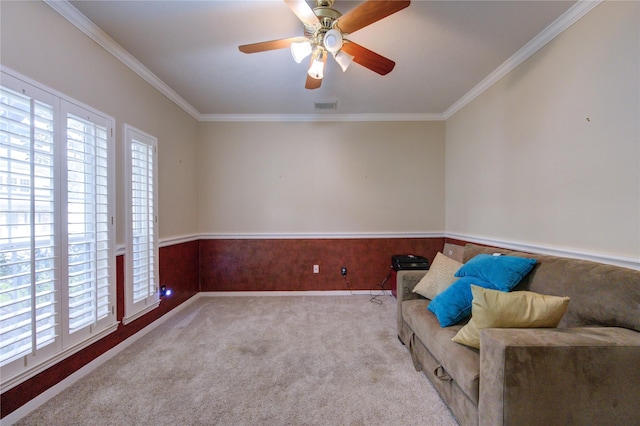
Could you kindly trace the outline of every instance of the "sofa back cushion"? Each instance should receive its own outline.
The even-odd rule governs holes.
[[[544,294],[559,296],[568,296],[571,300],[566,313],[558,326],[563,327],[592,326],[616,326],[640,331],[640,271],[590,261],[527,253],[504,249],[467,244],[464,251],[464,261],[466,262],[478,254],[490,254],[497,253],[537,259],[537,263],[528,275],[526,275],[514,291],[523,290]]]

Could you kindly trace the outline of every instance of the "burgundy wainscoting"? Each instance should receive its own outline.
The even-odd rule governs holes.
[[[450,238],[446,237],[448,238],[445,238],[445,243],[450,244],[462,246],[464,247],[469,242],[462,240]],[[482,244],[475,243],[473,244],[480,245]]]
[[[437,252],[443,250],[444,238],[356,238],[352,239],[218,239],[200,240],[200,291],[307,291],[350,290],[339,271],[344,265],[348,270],[347,277],[352,290],[364,290],[377,289],[390,272],[391,256],[398,254],[409,254],[422,255],[432,262]],[[313,265],[319,265],[319,274],[313,274]],[[390,289],[388,281],[384,288]]]
[[[167,310],[170,310],[182,303],[200,291],[199,276],[199,247],[200,241],[192,241],[187,243],[177,244],[160,248],[159,253],[159,266],[160,284],[172,290],[173,294],[167,299]]]
[[[193,241],[160,248],[159,253],[159,266],[160,284],[172,289],[173,293],[171,297],[164,298],[161,302],[159,307],[146,315],[126,325],[120,324],[117,330],[104,338],[58,363],[50,368],[5,392],[0,397],[1,412],[0,416],[4,417],[17,409],[128,338],[199,292],[198,271],[199,241]],[[117,318],[120,322],[124,315],[124,256],[116,256],[116,282]]]

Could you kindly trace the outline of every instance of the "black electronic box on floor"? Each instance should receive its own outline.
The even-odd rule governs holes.
[[[424,257],[415,255],[407,255],[392,255],[392,267],[395,271],[406,270],[428,270],[429,268],[428,260]]]

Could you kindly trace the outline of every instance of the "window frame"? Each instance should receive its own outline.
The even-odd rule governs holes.
[[[115,122],[113,118],[93,108],[8,69],[4,68],[0,71],[2,87],[30,98],[32,109],[35,101],[51,105],[53,149],[51,164],[53,188],[53,240],[54,264],[53,281],[55,297],[55,336],[52,342],[42,347],[32,342],[32,349],[12,359],[8,358],[2,366],[2,379],[0,387],[3,392],[19,384],[104,337],[117,329],[116,303],[115,214],[115,139],[113,133]],[[92,309],[97,313],[98,299],[103,301],[103,317],[90,322],[71,333],[69,329],[69,257],[67,235],[69,218],[67,209],[68,183],[66,179],[69,165],[67,155],[68,136],[67,121],[69,112],[93,122],[103,128],[103,148],[105,157],[102,165],[106,173],[104,177],[106,204],[102,211],[103,224],[101,233],[105,238],[102,249],[93,248],[91,252],[97,259],[97,253],[102,253],[102,280],[95,280],[88,291],[95,302]],[[33,221],[43,213],[35,207],[33,194],[29,214]],[[32,275],[30,287],[34,295],[37,284],[34,280],[36,266],[31,262]],[[37,240],[38,233],[32,230],[28,237],[32,241]],[[98,294],[99,281],[103,282],[106,293]],[[31,156],[31,176],[35,183],[34,166],[35,162]],[[33,131],[28,139],[33,146],[36,137]],[[34,182],[30,189],[35,193],[38,188]],[[95,262],[96,271],[100,269]],[[36,309],[35,304],[30,309]]]
[[[125,165],[125,232],[125,311],[122,324],[127,324],[137,319],[158,307],[160,302],[159,291],[159,256],[158,201],[158,159],[157,138],[134,127],[125,123],[123,129],[123,142]],[[134,193],[132,175],[133,169],[132,146],[134,142],[145,145],[151,149],[152,157],[151,164],[147,163],[152,169],[152,194],[147,194],[147,201],[151,201],[153,219],[151,229],[153,235],[145,234],[153,246],[151,251],[153,259],[146,258],[146,265],[153,264],[147,284],[147,296],[137,301],[134,300],[134,250],[133,197]]]

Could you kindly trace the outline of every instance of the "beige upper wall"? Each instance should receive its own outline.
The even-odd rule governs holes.
[[[256,123],[201,123],[199,140],[200,228],[203,234],[237,233],[280,234],[440,232],[444,231],[444,122],[358,122]]]
[[[433,122],[371,123],[198,123],[42,2],[1,2],[1,64],[115,117],[118,148],[118,223],[123,225],[122,126],[126,122],[159,138],[160,182],[160,235],[162,239],[207,233],[323,233],[440,232],[638,257],[640,253],[640,185],[638,51],[638,2],[604,2],[447,122],[445,162],[445,124]],[[118,242],[123,243],[123,227],[118,225]]]
[[[333,122],[305,123],[198,123],[43,2],[1,2],[1,65],[114,117],[116,121],[117,183],[117,242],[124,243],[124,192],[122,147],[123,125],[127,123],[159,138],[159,178],[160,238],[165,239],[209,233],[274,234],[283,233],[325,233],[444,232],[444,123]]]
[[[197,234],[197,122],[97,44],[44,3],[39,1],[10,2],[2,1],[0,5],[1,24],[0,35],[0,61],[2,65],[115,118],[116,122],[117,182],[117,240],[120,245],[124,242],[124,225],[123,136],[123,125],[127,123],[158,138],[159,166],[159,231],[161,239]]]
[[[601,4],[446,122],[446,228],[448,233],[640,258],[640,93],[639,78],[640,2],[605,2]]]

